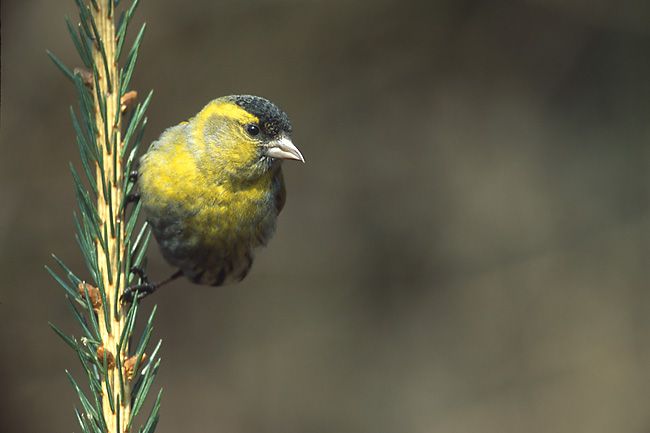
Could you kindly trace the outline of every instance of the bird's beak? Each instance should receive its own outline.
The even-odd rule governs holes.
[[[273,158],[280,159],[285,159],[296,160],[300,161],[304,163],[305,162],[304,158],[301,153],[288,137],[282,136],[279,138],[269,143],[268,147],[266,149],[266,155]]]

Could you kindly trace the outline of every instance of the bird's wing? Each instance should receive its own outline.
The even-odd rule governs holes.
[[[278,214],[279,214],[283,208],[286,200],[286,190],[282,172],[280,168],[276,173],[273,179],[273,184],[275,207]]]

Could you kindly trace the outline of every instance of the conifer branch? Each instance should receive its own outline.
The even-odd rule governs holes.
[[[74,216],[77,242],[84,258],[89,278],[83,280],[54,255],[61,272],[46,269],[63,289],[71,311],[81,330],[80,338],[68,334],[51,324],[56,334],[75,351],[88,377],[87,390],[67,372],[68,377],[78,395],[81,408],[74,411],[83,432],[124,433],[132,431],[135,416],[140,412],[159,367],[159,341],[149,357],[145,352],[152,333],[155,306],[134,351],[130,346],[139,309],[137,298],[132,304],[121,303],[121,295],[126,287],[135,282],[131,269],[143,262],[151,232],[145,222],[139,230],[135,230],[140,207],[127,211],[127,196],[134,186],[128,177],[147,121],[144,115],[152,94],[135,107],[128,119],[122,115],[133,106],[138,93],[129,87],[145,27],[140,29],[124,66],[120,68],[118,62],[127,30],[139,1],[133,0],[121,13],[117,24],[115,10],[120,2],[116,0],[75,0],[79,10],[79,24],[75,27],[69,19],[65,19],[68,31],[85,69],[70,68],[50,52],[46,52],[55,64],[74,85],[79,101],[78,116],[72,106],[70,112],[82,169],[71,168],[78,208]],[[159,391],[150,413],[139,430],[151,432],[157,425],[161,395]]]

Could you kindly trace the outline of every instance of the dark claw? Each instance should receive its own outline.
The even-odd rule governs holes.
[[[133,266],[130,270],[130,272],[137,276],[141,282],[139,284],[126,288],[120,298],[121,302],[126,303],[131,303],[136,298],[139,300],[156,290],[156,284],[151,283],[143,268]]]
[[[140,199],[140,194],[138,193],[130,192],[132,193],[128,193],[124,199],[124,202],[122,206],[122,210],[125,215],[130,204],[135,203],[137,203]]]
[[[126,303],[130,303],[135,299],[140,300],[156,291],[156,290],[183,275],[182,270],[178,270],[168,278],[158,283],[152,283],[148,278],[143,269],[139,267],[132,267],[130,271],[140,279],[141,283],[137,285],[126,288],[120,298],[121,302]]]
[[[123,208],[125,213],[129,204],[138,202],[140,198],[140,193],[131,192],[126,195],[124,201]],[[133,184],[137,182],[139,174],[137,170],[134,170],[129,173],[127,180],[127,184]],[[132,190],[136,188],[134,187],[129,189]]]
[[[126,196],[126,203],[124,204],[129,205],[127,204],[138,202],[140,198],[140,194],[138,193],[131,193]]]
[[[133,266],[132,268],[131,266],[130,272],[139,277],[141,281],[147,284],[150,284],[150,281],[143,268],[137,266]]]
[[[139,174],[137,170],[134,170],[130,172],[128,178],[129,182],[135,183],[138,180]]]
[[[132,303],[134,299],[140,300],[144,298],[154,292],[158,287],[156,284],[150,283],[145,283],[137,285],[126,288],[122,295],[120,299],[122,303]]]

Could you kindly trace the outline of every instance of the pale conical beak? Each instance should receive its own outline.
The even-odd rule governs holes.
[[[285,159],[296,160],[300,161],[304,163],[305,162],[304,158],[301,153],[288,137],[283,136],[278,139],[271,142],[266,149],[266,155],[273,158],[280,159]]]

